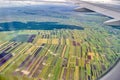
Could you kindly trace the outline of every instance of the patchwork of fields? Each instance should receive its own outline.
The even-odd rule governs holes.
[[[113,66],[115,62],[119,59],[119,55],[118,52],[120,52],[118,42],[113,39],[111,40],[112,37],[107,32],[103,30],[101,31],[95,30],[95,28],[85,28],[85,30],[72,30],[66,29],[56,30],[27,30],[0,32],[0,80],[29,80],[93,80],[97,79],[103,74],[112,66]]]

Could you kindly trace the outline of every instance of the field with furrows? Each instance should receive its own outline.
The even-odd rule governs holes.
[[[4,33],[0,33],[2,39],[0,39],[0,80],[52,80],[93,80],[97,79],[109,70],[109,68],[113,66],[119,59],[120,54],[116,54],[119,52],[119,48],[120,48],[114,38],[111,40],[109,34],[103,30],[104,31],[95,30],[91,28],[87,28],[84,30],[72,30],[66,29],[56,30],[58,29],[52,30],[35,30],[9,31]],[[7,34],[11,35],[10,38]],[[104,32],[104,35],[100,35],[103,34]]]

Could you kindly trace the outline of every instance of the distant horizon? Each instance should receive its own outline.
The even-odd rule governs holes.
[[[67,1],[65,0],[56,0],[58,1],[52,0],[0,0],[0,8],[5,7],[17,7],[21,6],[34,5],[46,4],[48,2],[55,2],[51,4],[58,3],[63,3]]]
[[[21,6],[33,5],[46,4],[46,2],[53,2],[58,3],[56,2],[60,3],[58,2],[64,2],[62,3],[67,2],[71,1],[70,2],[75,0],[56,0],[58,1],[54,0],[0,0],[0,8],[4,7],[8,7]],[[83,1],[87,1],[90,2],[88,1],[95,3],[97,2],[98,3],[113,4],[119,5],[119,1],[114,0],[116,1],[113,0],[80,0]],[[45,1],[45,2],[44,3],[44,1]]]
[[[89,2],[94,2],[97,3],[95,2],[103,3],[114,4],[118,4],[119,1],[115,0],[80,0],[83,1],[89,1],[87,2],[91,1]]]

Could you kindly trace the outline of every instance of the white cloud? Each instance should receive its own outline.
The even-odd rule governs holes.
[[[82,1],[87,1],[98,2],[111,2],[113,0],[84,0]]]
[[[115,0],[81,0],[84,1],[93,2],[97,3],[95,2],[104,3],[113,4],[117,4],[119,2]]]
[[[0,0],[0,7],[14,7],[14,6],[38,5],[38,4],[46,4],[46,2],[55,2],[56,3],[56,2],[68,2],[68,1],[74,1],[74,0]],[[118,4],[118,1],[114,1],[114,0],[83,0],[83,1],[90,1],[90,2],[100,2],[100,3]],[[45,2],[44,2],[45,1]]]
[[[67,0],[42,0],[45,1],[54,1],[63,2]]]
[[[51,2],[65,2],[67,0],[56,0],[58,1],[54,0],[0,0],[0,7],[8,7],[21,6],[32,5],[45,4],[48,2],[46,1]],[[45,1],[45,2],[44,3],[44,1]]]

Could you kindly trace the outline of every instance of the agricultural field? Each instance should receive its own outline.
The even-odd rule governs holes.
[[[64,5],[61,4],[59,5],[44,4],[46,5],[39,5],[19,7],[1,8],[0,9],[0,80],[97,80],[103,76],[113,68],[117,63],[120,59],[120,31],[119,27],[114,27],[103,24],[104,21],[110,20],[110,18],[106,16],[93,12],[75,12],[74,9],[78,7],[78,6],[68,3]]]
[[[100,29],[90,28],[86,28],[83,30],[78,30],[76,29],[72,30],[68,29],[42,30],[25,30],[15,31],[1,32],[0,35],[4,35],[0,37],[1,37],[0,44],[0,80],[51,80],[96,80],[106,72],[108,71],[110,67],[114,65],[119,58],[120,54],[116,54],[120,52],[119,45],[116,39],[110,39],[114,37],[112,37],[104,30],[100,31]],[[105,34],[103,35],[100,34]],[[5,76],[7,75],[8,77]]]

